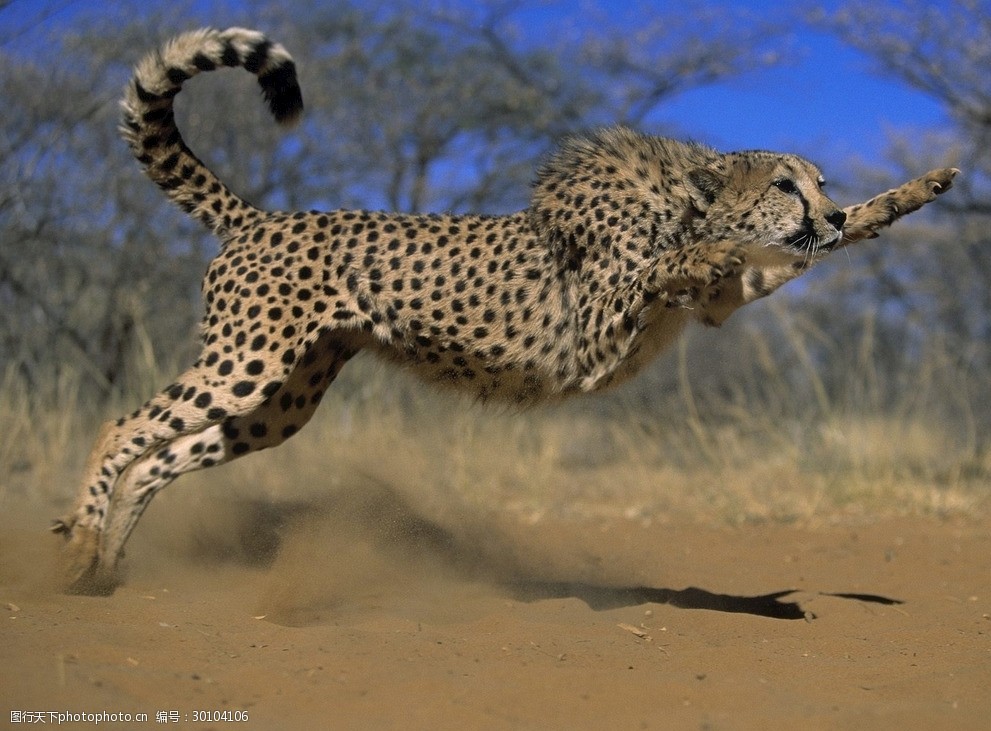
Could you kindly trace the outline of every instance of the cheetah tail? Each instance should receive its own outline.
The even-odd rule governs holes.
[[[282,46],[272,42],[259,32],[240,28],[224,30],[204,29],[181,34],[146,56],[136,67],[121,104],[123,111],[121,133],[149,177],[181,208],[221,236],[239,228],[245,221],[258,215],[258,210],[227,188],[207,166],[196,157],[183,141],[174,119],[173,103],[184,82],[199,73],[223,67],[241,67],[256,75],[270,110],[278,123],[291,124],[300,116],[303,105],[293,60]]]

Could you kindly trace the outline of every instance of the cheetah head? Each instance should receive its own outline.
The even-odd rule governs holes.
[[[718,165],[693,169],[688,176],[692,204],[703,217],[704,234],[716,240],[735,240],[749,249],[749,258],[765,258],[777,260],[795,259],[810,263],[826,254],[840,242],[846,215],[824,193],[824,177],[818,167],[803,158],[793,155],[755,151],[727,154]]]

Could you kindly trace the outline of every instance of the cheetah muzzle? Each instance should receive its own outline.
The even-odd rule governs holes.
[[[124,94],[122,134],[147,174],[176,204],[217,234],[223,246],[205,275],[201,355],[177,380],[132,413],[104,425],[90,454],[76,505],[52,529],[64,535],[62,576],[69,591],[109,594],[118,582],[117,565],[125,542],[152,496],[180,475],[279,444],[302,428],[347,360],[366,348],[425,377],[472,393],[481,400],[500,399],[525,405],[607,387],[632,377],[693,320],[717,326],[739,307],[774,291],[838,248],[866,238],[949,189],[956,169],[937,170],[863,203],[841,210],[824,193],[820,169],[798,156],[757,151],[722,154],[703,146],[611,128],[569,138],[540,168],[529,208],[509,215],[404,215],[363,211],[269,212],[255,207],[234,193],[188,149],[174,122],[173,100],[190,77],[222,67],[242,67],[256,76],[275,119],[288,124],[302,112],[302,101],[293,61],[282,46],[249,29],[201,30],[179,36],[140,61]]]

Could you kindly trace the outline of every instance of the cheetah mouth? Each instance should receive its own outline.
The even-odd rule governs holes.
[[[810,230],[804,229],[786,239],[784,243],[784,247],[803,255],[814,255],[832,250],[842,239],[843,234],[841,229],[832,236],[825,238],[819,236]]]

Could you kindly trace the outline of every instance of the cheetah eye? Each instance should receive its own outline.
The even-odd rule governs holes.
[[[798,193],[798,189],[793,180],[786,178],[781,178],[773,180],[772,185],[776,187],[783,192],[790,195],[794,195]]]
[[[817,183],[820,190],[824,189],[827,185],[827,181],[822,177],[817,178]]]

